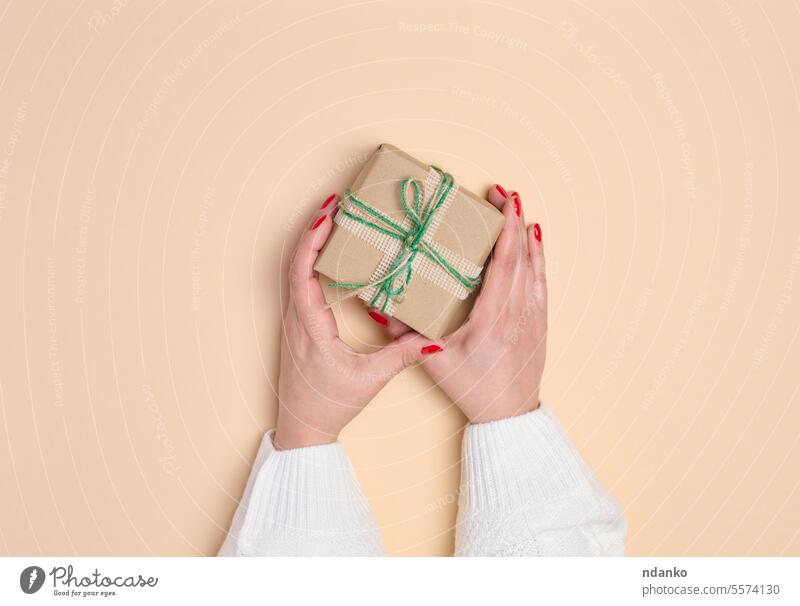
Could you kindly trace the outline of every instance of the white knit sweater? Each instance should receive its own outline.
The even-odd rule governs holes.
[[[509,419],[466,427],[463,440],[462,477],[456,537],[456,556],[519,556],[622,555],[627,524],[620,506],[589,469],[550,409],[543,405],[536,411]],[[265,436],[228,535],[218,555],[227,556],[276,555],[330,555],[353,556],[382,555],[384,550],[379,529],[346,453],[340,443],[282,451],[273,449],[271,432]]]

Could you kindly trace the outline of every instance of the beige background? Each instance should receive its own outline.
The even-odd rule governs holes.
[[[32,2],[0,3],[0,339],[0,552],[10,554],[212,554],[219,547],[263,431],[274,424],[278,332],[286,257],[313,210],[329,192],[343,189],[373,146],[385,140],[450,169],[467,187],[482,192],[496,180],[520,190],[528,218],[543,224],[551,289],[551,336],[543,396],[553,404],[586,457],[627,509],[630,554],[800,554],[798,271],[800,267],[800,10],[796,2],[676,1],[410,3],[374,1],[345,3],[140,1]],[[343,436],[393,555],[449,554],[452,550],[462,417],[419,371],[413,369],[396,378]],[[340,318],[343,331],[363,348],[380,344],[381,335],[355,303]]]

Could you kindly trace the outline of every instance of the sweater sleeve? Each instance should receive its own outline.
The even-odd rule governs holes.
[[[626,523],[621,507],[586,464],[551,410],[543,404],[537,410],[520,416],[493,422],[468,426],[463,439],[462,474],[456,542],[456,556],[522,556],[623,555]]]
[[[358,483],[351,463],[341,443],[337,443],[280,451],[274,450],[271,431],[264,438],[227,537],[219,552],[219,556],[370,556],[383,554],[382,540],[370,507]]]

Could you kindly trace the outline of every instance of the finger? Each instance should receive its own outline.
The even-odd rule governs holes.
[[[502,210],[507,200],[511,199],[511,197],[504,187],[499,184],[497,184],[491,187],[487,195],[487,200],[495,206],[498,210]]]
[[[371,354],[365,354],[373,368],[373,373],[383,373],[392,376],[403,369],[414,364],[422,359],[438,354],[444,350],[443,341],[432,341],[414,331],[410,331],[385,346],[381,349]]]
[[[502,185],[497,184],[492,187],[487,195],[487,200],[500,210],[502,210],[508,200],[512,200],[516,214],[519,218],[522,214],[522,209],[520,195],[515,191],[508,192]]]
[[[479,317],[483,315],[495,317],[506,302],[514,281],[514,275],[519,264],[519,218],[516,214],[514,202],[508,198],[502,208],[505,220],[504,225],[492,252],[492,256],[485,273],[481,289],[472,312],[472,317]]]
[[[532,268],[533,276],[533,295],[539,308],[542,313],[536,314],[535,322],[542,324],[536,328],[546,331],[547,317],[547,290],[545,260],[541,226],[537,222],[528,228],[528,245]]]
[[[520,232],[520,252],[521,258],[525,260],[526,264],[529,263],[527,229],[526,231],[525,222],[524,209],[522,203],[521,196],[515,191],[511,191],[509,194],[515,205],[515,210],[517,215],[520,219],[518,225]]]
[[[335,214],[338,208],[339,195],[334,193],[324,199],[318,209],[314,212],[313,217],[308,226],[310,230],[323,214],[331,216]],[[296,247],[292,254],[291,258],[292,262],[294,261],[301,249],[300,241]]]
[[[335,202],[339,196],[328,197],[314,216],[307,230],[302,234],[295,251],[289,270],[289,278],[290,294],[293,304],[297,307],[301,317],[305,317],[311,312],[331,312],[325,308],[326,303],[318,277],[313,268],[320,250],[332,231],[332,218],[337,208]]]
[[[368,308],[368,316],[375,322],[383,327],[386,332],[392,339],[396,339],[412,330],[407,324],[393,317],[387,315],[374,308]]]

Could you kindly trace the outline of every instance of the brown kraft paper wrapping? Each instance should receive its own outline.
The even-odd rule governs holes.
[[[503,225],[504,217],[491,203],[459,186],[454,198],[442,216],[441,222],[431,239],[477,266],[484,266]],[[365,203],[399,223],[407,216],[400,199],[400,184],[403,179],[413,176],[422,186],[428,174],[429,166],[389,144],[382,144],[367,161],[351,187],[352,192]],[[457,329],[463,322],[472,306],[477,289],[465,299],[461,300],[415,271],[402,297],[395,299],[396,307],[392,315],[428,338],[437,339]],[[369,282],[385,253],[361,237],[338,225],[334,225],[333,231],[318,258],[314,268],[331,282],[364,284]],[[352,294],[349,289],[337,288],[329,298],[329,302]]]

